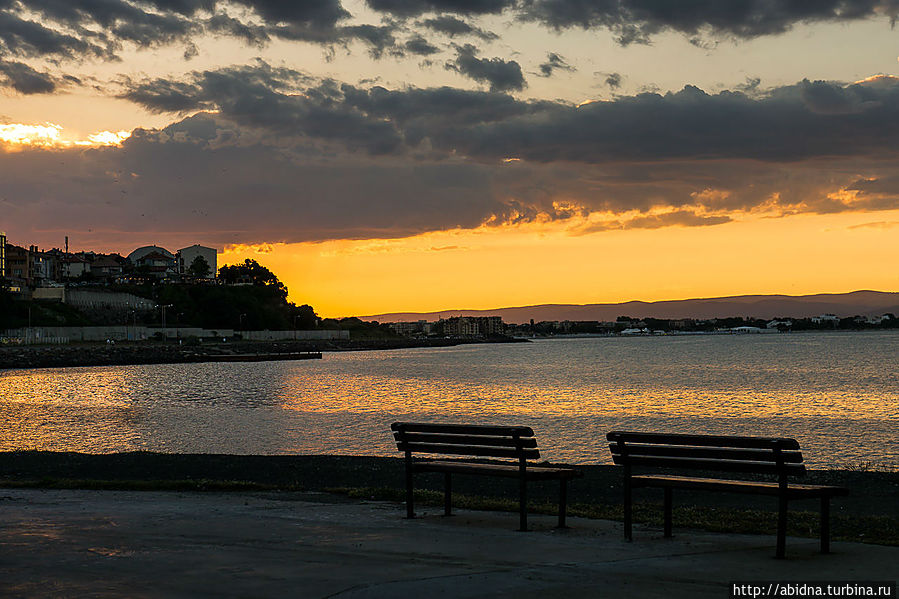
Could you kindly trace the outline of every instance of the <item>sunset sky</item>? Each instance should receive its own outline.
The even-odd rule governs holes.
[[[252,257],[272,269],[288,285],[292,302],[312,304],[322,316],[370,315],[383,312],[476,309],[544,303],[591,303],[769,293],[798,294],[866,289],[899,291],[899,14],[899,0],[689,0],[309,0],[301,3],[272,0],[0,0],[0,227],[15,244],[61,248],[68,234],[71,250],[128,251],[152,243],[173,249],[196,243],[217,247],[220,265]]]

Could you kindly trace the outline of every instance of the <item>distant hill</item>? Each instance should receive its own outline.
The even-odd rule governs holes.
[[[432,321],[453,316],[501,316],[506,323],[525,323],[531,321],[613,321],[619,316],[646,318],[678,319],[682,318],[705,319],[739,316],[767,319],[782,317],[804,318],[829,313],[844,317],[858,315],[877,315],[889,312],[899,315],[899,293],[872,291],[857,291],[849,293],[795,296],[781,295],[755,295],[648,302],[636,301],[608,304],[550,304],[482,310],[448,310],[437,312],[403,312],[361,316],[362,320],[376,320],[381,322]]]

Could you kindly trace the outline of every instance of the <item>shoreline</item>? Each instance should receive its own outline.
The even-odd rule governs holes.
[[[310,353],[450,347],[467,344],[529,342],[522,339],[381,339],[366,339],[332,340],[266,341],[240,341],[220,343],[205,343],[194,345],[179,345],[171,343],[158,343],[138,342],[110,345],[102,343],[87,343],[66,345],[0,346],[0,370],[125,365],[192,363],[225,361],[234,356],[251,355],[261,360],[296,359],[297,354]]]

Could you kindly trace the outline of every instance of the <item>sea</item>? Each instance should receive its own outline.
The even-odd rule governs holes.
[[[605,434],[619,430],[793,437],[799,440],[809,467],[896,471],[899,465],[899,332],[893,331],[534,339],[526,343],[474,344],[453,347],[325,353],[322,360],[87,367],[0,371],[0,450],[42,450],[105,453],[143,450],[174,453],[398,455],[389,427],[393,421],[461,422],[475,424],[523,424],[534,428],[544,460],[581,464],[611,464]]]

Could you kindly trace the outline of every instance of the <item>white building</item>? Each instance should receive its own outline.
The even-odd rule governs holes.
[[[187,274],[191,265],[197,257],[202,257],[211,269],[205,278],[212,279],[216,278],[217,268],[217,251],[213,248],[202,246],[198,244],[197,244],[178,250],[177,255],[178,272],[181,274]]]

